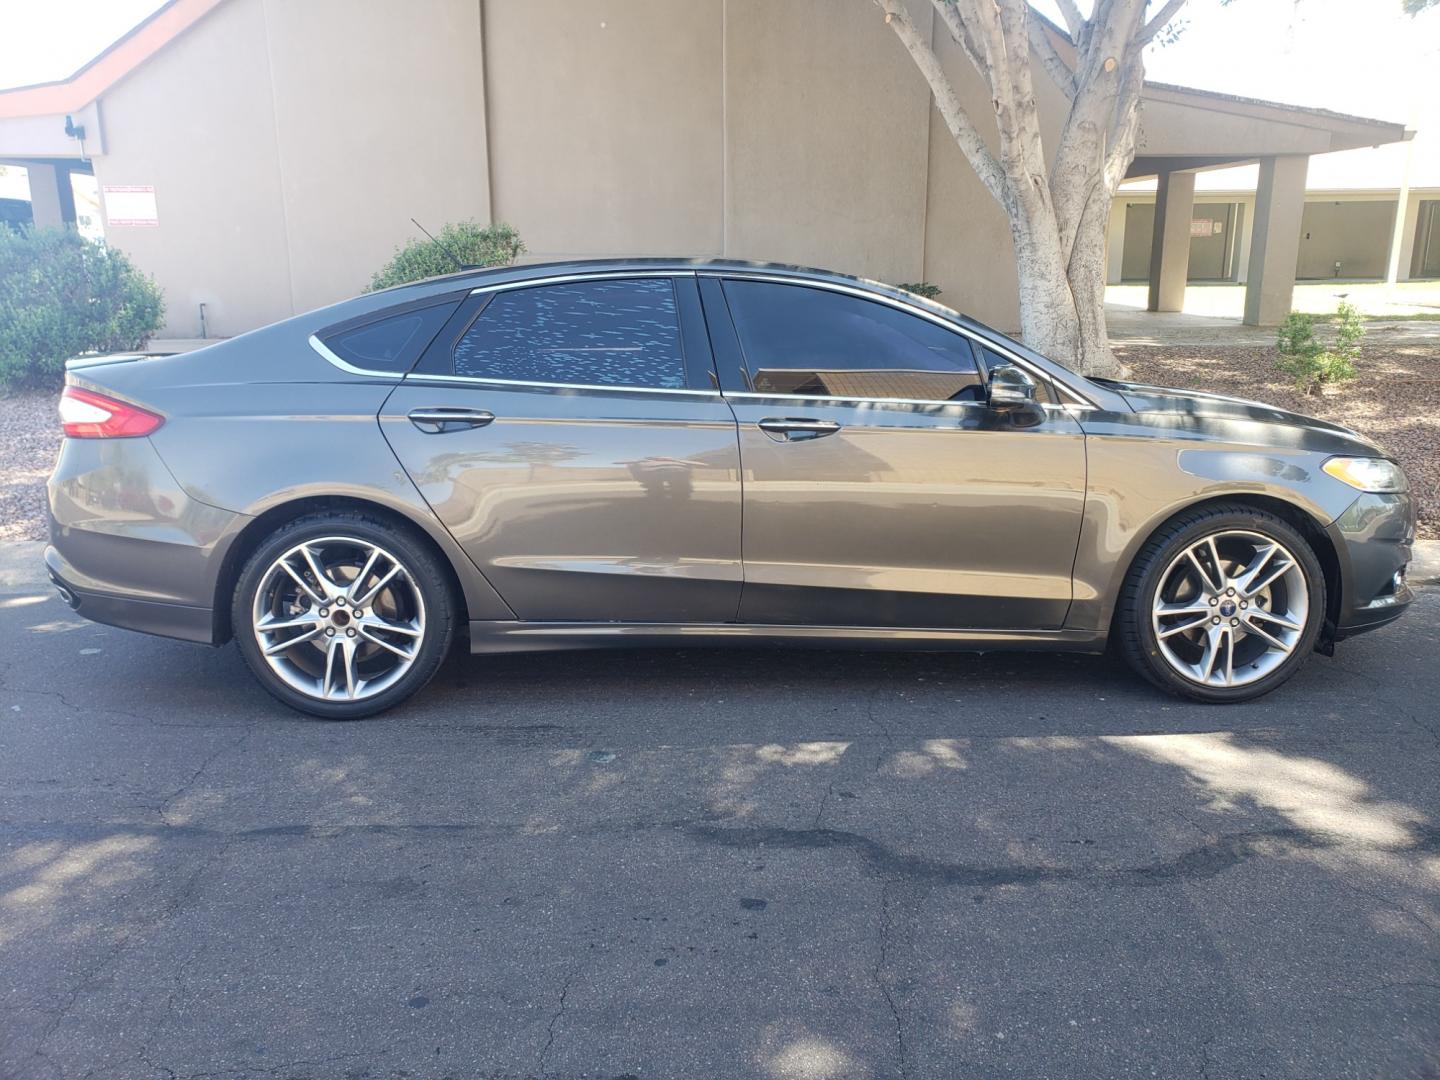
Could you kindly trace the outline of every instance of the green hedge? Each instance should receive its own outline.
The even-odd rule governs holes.
[[[25,227],[17,231],[0,228],[0,387],[59,385],[66,360],[83,352],[113,352],[140,349],[163,323],[163,296],[153,280],[136,269],[122,253],[85,238],[71,229]]]
[[[369,289],[373,291],[455,272],[459,269],[455,263],[479,266],[500,266],[509,264],[526,249],[516,230],[504,222],[485,226],[471,220],[443,225],[433,242],[428,238],[414,239],[398,249],[392,258],[373,276]]]

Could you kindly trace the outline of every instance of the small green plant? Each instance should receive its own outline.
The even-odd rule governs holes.
[[[1312,395],[1319,393],[1323,386],[1351,380],[1357,376],[1356,364],[1365,332],[1364,322],[1357,308],[1346,301],[1340,301],[1335,320],[1335,334],[1329,348],[1316,337],[1315,330],[1318,320],[1314,315],[1292,311],[1279,329],[1277,337],[1278,367],[1290,375],[1301,393]]]
[[[506,223],[483,225],[473,221],[445,224],[433,240],[426,238],[415,239],[398,248],[393,256],[371,279],[369,292],[458,271],[457,262],[467,266],[499,266],[511,264],[526,248],[517,231]]]
[[[153,280],[136,269],[122,253],[81,236],[74,229],[21,227],[18,231],[0,228],[0,387],[59,385],[66,360],[81,353],[126,351],[141,348],[163,323],[163,296]]]
[[[942,291],[940,287],[928,282],[920,282],[918,283],[900,283],[897,287],[927,299],[934,299],[940,295]]]

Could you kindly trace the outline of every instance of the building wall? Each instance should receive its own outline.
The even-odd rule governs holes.
[[[228,0],[111,90],[100,100],[108,152],[93,159],[99,185],[146,184],[156,187],[159,227],[107,226],[107,241],[130,254],[165,289],[167,336],[198,337],[202,301],[211,334],[228,336],[358,292],[399,242],[416,232],[408,217],[427,223],[488,216],[489,199],[479,10],[473,0],[414,0],[405,6],[369,1],[361,18],[349,0]],[[437,106],[462,120],[453,126],[433,121]]]
[[[1348,201],[1328,200],[1313,200],[1306,203],[1302,219],[1297,275],[1299,279],[1351,278],[1383,278],[1387,271],[1387,261],[1394,225],[1397,202],[1393,200]]]
[[[1349,279],[1385,278],[1398,199],[1393,193],[1326,193],[1309,196],[1304,207],[1296,279],[1322,280],[1336,277],[1334,262],[1341,262],[1340,278]],[[1223,225],[1222,233],[1204,240],[1192,239],[1188,278],[1195,281],[1214,280],[1217,261],[1228,258],[1230,271],[1226,279],[1244,283],[1254,210],[1254,194],[1228,193],[1221,196],[1197,197],[1194,218],[1223,216],[1222,208],[1234,206],[1235,223]],[[1147,279],[1154,214],[1154,191],[1138,190],[1118,193],[1109,231],[1111,254],[1107,280],[1110,285]],[[1440,276],[1440,255],[1434,256],[1428,274],[1416,254],[1425,243],[1425,205],[1436,189],[1411,189],[1400,254],[1399,279]],[[1231,233],[1228,243],[1222,240],[1225,229]],[[1217,255],[1223,243],[1227,254]],[[1122,257],[1114,257],[1118,245]]]
[[[931,107],[927,85],[873,6],[822,0],[591,0],[580,9],[566,0],[317,0],[228,0],[102,97],[107,153],[95,161],[98,183],[155,185],[160,227],[110,227],[107,238],[156,278],[167,294],[167,336],[197,336],[202,301],[211,334],[229,335],[356,293],[396,246],[417,234],[411,215],[431,229],[456,219],[505,220],[517,226],[534,260],[639,253],[807,263],[893,282],[929,280],[943,287],[944,299],[1000,326],[1016,326],[1016,292],[1006,216],[977,180]],[[986,90],[922,0],[910,0],[967,103],[987,117]],[[1037,70],[1052,143],[1064,108],[1058,92]]]

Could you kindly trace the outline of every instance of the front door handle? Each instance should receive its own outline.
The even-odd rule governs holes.
[[[489,411],[465,408],[443,407],[413,409],[407,415],[409,420],[423,432],[435,434],[487,426],[495,420],[495,415]]]
[[[758,421],[758,427],[774,440],[785,442],[795,442],[819,438],[833,434],[841,429],[841,424],[832,420],[818,420],[802,418],[772,417]]]

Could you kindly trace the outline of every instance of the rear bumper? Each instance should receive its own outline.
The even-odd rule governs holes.
[[[1415,513],[1412,497],[1402,494],[1363,494],[1327,529],[1340,563],[1342,586],[1340,601],[1329,630],[1331,639],[1336,641],[1386,625],[1402,615],[1415,598],[1406,578],[1415,534]]]
[[[225,552],[248,518],[192,499],[175,481],[148,438],[102,440],[66,439],[48,486],[51,542],[44,555],[49,575],[75,611],[94,621],[185,640],[212,643],[218,638],[213,611],[216,586]]]
[[[77,613],[96,622],[156,635],[211,645],[216,640],[212,608],[142,600],[113,594],[89,591],[73,587],[58,569],[65,564],[54,547],[46,549],[45,558],[51,581],[62,599]]]

